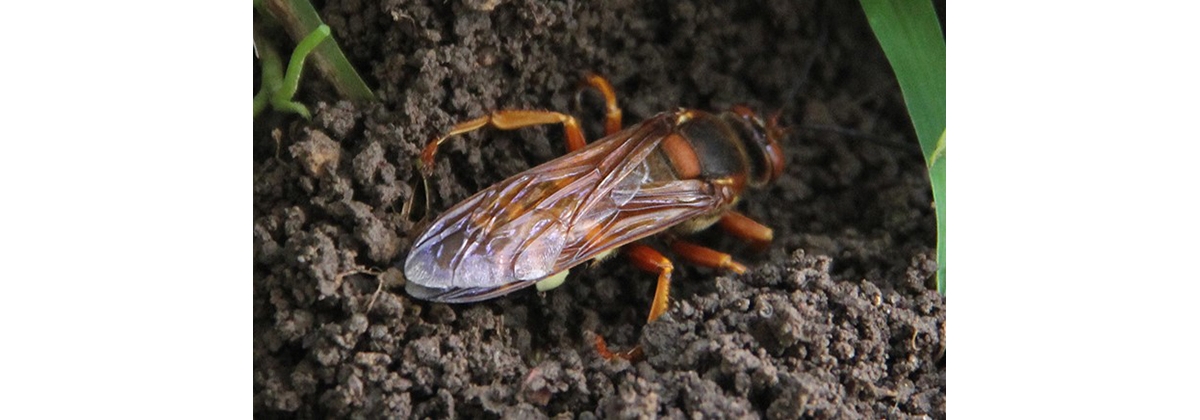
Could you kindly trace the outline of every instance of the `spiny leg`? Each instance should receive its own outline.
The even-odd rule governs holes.
[[[719,269],[728,270],[741,275],[747,271],[747,267],[733,260],[730,254],[720,252],[706,247],[682,240],[676,240],[671,243],[672,250],[678,255],[693,264],[700,266]]]
[[[767,227],[736,211],[729,211],[718,221],[723,230],[732,235],[750,243],[757,250],[765,249],[773,239],[773,232],[771,228]]]
[[[647,320],[647,323],[654,321],[668,309],[671,276],[673,269],[673,265],[670,260],[649,246],[637,243],[626,246],[625,251],[636,267],[645,271],[659,274],[655,294]]]
[[[658,280],[647,323],[652,322],[666,312],[669,302],[670,282],[673,265],[666,257],[649,246],[635,243],[628,245],[623,249],[637,268],[645,271],[658,273]],[[615,353],[609,350],[602,336],[597,333],[595,342],[598,353],[607,360],[619,357],[632,361],[640,358],[643,353],[639,345],[630,350]]]
[[[618,132],[622,126],[622,111],[617,102],[615,92],[610,83],[603,77],[596,74],[587,74],[579,91],[576,95],[576,101],[577,107],[581,100],[581,96],[585,89],[589,87],[598,91],[603,95],[605,102],[605,136]]]
[[[576,119],[569,115],[551,111],[521,110],[501,110],[493,112],[489,115],[460,123],[456,125],[446,134],[430,141],[424,149],[421,156],[422,166],[422,174],[428,177],[432,172],[434,166],[435,156],[440,145],[451,137],[483,128],[488,126],[503,130],[511,130],[539,125],[554,124],[563,124],[568,150],[575,151],[585,146],[586,141]]]

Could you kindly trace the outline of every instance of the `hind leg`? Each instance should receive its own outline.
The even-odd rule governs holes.
[[[619,131],[622,127],[622,111],[617,102],[615,92],[610,83],[603,77],[596,74],[588,74],[582,83],[580,88],[575,97],[577,109],[581,101],[583,92],[588,88],[596,89],[603,97],[605,102],[605,136],[611,135]]]
[[[452,137],[488,127],[504,130],[512,130],[540,125],[555,124],[563,124],[568,151],[572,151],[585,147],[586,141],[577,121],[574,117],[566,114],[550,111],[520,110],[501,110],[493,112],[489,115],[460,123],[456,125],[446,134],[430,141],[423,150],[421,157],[422,166],[421,173],[427,176],[432,174],[436,154],[440,145]]]

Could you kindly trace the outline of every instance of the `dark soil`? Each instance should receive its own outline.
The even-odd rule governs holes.
[[[337,103],[330,87],[316,77],[306,79],[299,99],[315,110],[311,123],[273,114],[256,121],[254,189],[254,409],[256,416],[293,418],[472,417],[873,418],[945,417],[945,299],[933,290],[935,222],[927,179],[897,86],[856,2],[770,1],[755,2],[623,1],[594,6],[592,2],[336,0],[317,5],[348,56],[383,100],[376,105]],[[678,106],[718,111],[741,102],[766,112],[782,110],[782,124],[797,127],[785,142],[789,167],[776,185],[746,195],[740,210],[775,229],[776,241],[761,253],[712,231],[694,240],[731,253],[753,269],[741,277],[677,263],[671,310],[652,324],[645,323],[655,279],[618,257],[589,269],[575,269],[564,286],[541,295],[531,288],[480,304],[450,305],[411,300],[404,292],[400,265],[417,231],[401,210],[422,187],[413,165],[423,143],[456,122],[499,108],[537,108],[572,112],[589,123],[589,138],[597,138],[599,109],[572,110],[571,102],[584,70],[604,74],[616,85],[627,124]],[[434,213],[499,180],[564,153],[561,128],[547,127],[508,132],[486,131],[445,146],[433,183]],[[602,360],[592,345],[596,332],[620,349],[643,344],[648,358],[636,363]]]

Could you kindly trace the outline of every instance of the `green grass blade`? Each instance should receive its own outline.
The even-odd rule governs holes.
[[[330,36],[330,28],[322,23],[315,31],[304,38],[297,46],[291,56],[287,70],[282,82],[274,94],[271,101],[272,106],[280,110],[296,113],[307,119],[311,118],[309,111],[301,104],[291,100],[297,91],[301,74],[303,70],[305,61],[314,48],[318,46]]]
[[[267,42],[256,34],[254,39],[257,53],[259,55],[262,67],[262,76],[260,90],[254,97],[253,104],[253,113],[254,117],[258,117],[266,108],[274,93],[281,87],[283,78],[283,69],[281,59],[273,47]]]
[[[287,99],[291,99],[298,90],[299,80],[306,60],[311,51],[319,45],[330,35],[331,31],[327,25],[322,24],[314,31],[303,39],[297,46],[291,56],[280,94]]]
[[[946,281],[945,276],[945,183],[946,79],[945,40],[932,3],[928,0],[860,0],[869,22],[895,72],[928,167],[938,216],[938,289],[944,293]]]
[[[375,101],[374,94],[354,69],[342,52],[335,39],[330,38],[313,49],[312,60],[321,72],[335,87],[341,95],[352,100],[361,101]],[[318,14],[308,0],[263,0],[262,5],[272,16],[284,26],[293,39],[300,39],[318,30],[323,24]]]
[[[937,219],[937,256],[939,263],[937,279],[937,285],[939,292],[946,294],[946,271],[945,267],[946,255],[946,190],[945,186],[946,172],[946,161],[944,157],[945,131],[943,132],[938,143],[942,145],[941,152],[935,151],[934,159],[929,169]]]
[[[861,0],[869,21],[897,77],[924,154],[928,163],[936,147],[936,143],[946,124],[945,109],[946,95],[945,82],[946,76],[945,41],[931,2],[927,0]]]

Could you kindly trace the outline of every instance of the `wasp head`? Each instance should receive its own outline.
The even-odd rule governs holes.
[[[775,113],[765,121],[749,108],[743,105],[734,105],[729,112],[734,115],[735,127],[737,127],[750,164],[749,183],[751,187],[761,187],[774,181],[780,177],[783,171],[785,163],[780,141],[786,134],[786,130],[778,125],[779,112]]]

